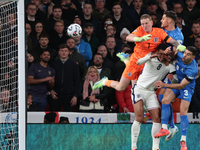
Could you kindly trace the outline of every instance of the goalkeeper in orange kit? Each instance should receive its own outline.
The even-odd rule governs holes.
[[[121,53],[119,53],[118,56],[123,61],[126,63],[126,67],[119,82],[117,81],[110,80],[109,81],[107,77],[102,78],[100,81],[96,82],[94,86],[93,85],[93,90],[106,86],[111,87],[119,91],[122,91],[126,89],[126,88],[129,84],[131,80],[136,81],[141,73],[144,65],[137,65],[136,63],[138,59],[143,57],[147,55],[150,52],[156,52],[156,49],[158,45],[164,42],[169,43],[175,47],[180,51],[184,51],[186,48],[185,46],[181,45],[176,41],[167,35],[167,33],[162,29],[158,28],[154,28],[152,27],[153,23],[151,16],[147,14],[143,14],[140,19],[141,25],[129,35],[127,36],[126,40],[129,42],[135,42],[136,45],[134,49],[134,52],[130,58],[130,60],[127,54]]]

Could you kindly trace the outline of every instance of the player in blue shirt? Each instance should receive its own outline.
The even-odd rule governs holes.
[[[168,84],[164,83],[161,81],[157,81],[154,86],[158,86],[158,88],[166,87],[167,88],[164,94],[164,96],[162,100],[162,110],[161,114],[162,124],[162,128],[158,134],[154,136],[157,137],[161,137],[169,134],[170,133],[167,126],[170,116],[170,103],[177,97],[181,99],[180,110],[180,116],[181,120],[180,124],[181,128],[181,135],[182,133],[181,140],[181,150],[187,150],[186,141],[186,136],[189,123],[189,121],[187,115],[188,110],[194,90],[195,86],[195,76],[196,76],[198,72],[198,68],[197,64],[195,60],[195,57],[197,53],[197,49],[196,48],[192,46],[188,46],[185,51],[184,53],[180,52],[176,52],[176,61],[175,65],[177,77],[178,77],[179,83],[175,84]]]
[[[166,33],[171,37],[177,41],[181,44],[183,44],[184,40],[184,37],[180,29],[175,24],[175,23],[177,16],[175,12],[171,11],[165,11],[163,14],[161,21],[161,26]],[[167,141],[174,137],[175,133],[179,132],[178,131],[178,129],[175,125],[174,122],[173,113],[173,109],[171,103],[170,106],[170,116],[169,123],[170,129],[169,127],[170,134],[166,136],[165,141]],[[164,94],[166,88],[161,88],[159,92],[159,96],[158,96],[161,103],[162,103],[163,94]],[[171,83],[171,81],[167,78],[165,78],[164,83]],[[171,45],[167,44],[170,46],[171,46],[171,50],[173,51],[173,46]]]

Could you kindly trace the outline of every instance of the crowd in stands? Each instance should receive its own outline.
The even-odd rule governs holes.
[[[150,14],[153,20],[153,27],[160,27],[160,21],[165,10],[172,10],[177,13],[176,25],[180,28],[184,36],[184,41],[183,45],[188,46],[195,46],[199,51],[196,57],[197,63],[200,64],[200,4],[200,0],[30,0],[25,9],[25,19],[27,35],[26,41],[27,47],[28,84],[27,111],[49,111],[90,112],[94,113],[103,112],[134,112],[131,97],[131,84],[127,87],[125,91],[119,92],[107,87],[96,90],[92,90],[93,84],[105,76],[112,80],[117,80],[119,81],[125,66],[116,55],[119,52],[124,52],[131,55],[134,51],[134,42],[127,42],[126,37],[140,25],[140,16],[144,14]],[[195,92],[193,96],[189,112],[200,112],[200,79],[197,77]],[[0,25],[0,30],[16,30],[12,23],[16,21],[16,16],[10,12],[5,15],[8,20],[0,20],[4,25]],[[82,27],[83,31],[79,37],[73,38],[68,36],[67,31],[67,27],[73,23],[77,23]],[[12,46],[8,51],[18,48],[15,40],[16,36],[13,36]],[[15,70],[15,68],[12,64],[15,60],[7,62],[10,69]],[[0,79],[8,80],[12,76],[8,74]],[[2,88],[0,97],[2,97],[2,92],[7,92]],[[14,57],[9,56],[9,60]]]

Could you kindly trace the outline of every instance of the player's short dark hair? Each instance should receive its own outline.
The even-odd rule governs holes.
[[[59,50],[65,48],[67,48],[69,51],[69,48],[67,44],[62,44],[59,46]]]
[[[152,21],[152,19],[150,15],[148,14],[143,14],[140,18],[140,20],[147,19],[148,19]]]
[[[192,55],[196,56],[198,52],[197,48],[193,46],[188,46],[186,49],[190,51],[191,53],[192,51]]]
[[[163,43],[162,43],[158,45],[157,50],[157,51],[161,50],[165,50],[168,46],[167,44]]]
[[[167,18],[168,17],[174,20],[175,23],[177,16],[175,12],[170,10],[168,10],[164,12],[163,15],[165,14]]]

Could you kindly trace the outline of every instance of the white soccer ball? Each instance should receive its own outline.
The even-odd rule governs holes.
[[[75,23],[73,24],[72,24],[67,28],[67,32],[69,36],[75,38],[73,37],[77,37],[81,35],[82,31],[82,29],[80,25]]]

